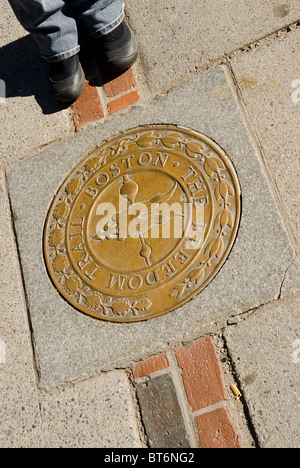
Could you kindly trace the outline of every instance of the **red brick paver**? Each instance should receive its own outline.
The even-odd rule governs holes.
[[[159,370],[165,369],[169,367],[169,362],[167,357],[164,353],[162,355],[151,358],[146,361],[138,363],[132,370],[134,378],[136,379],[144,377]]]
[[[113,114],[127,107],[128,107],[136,102],[140,99],[140,96],[138,91],[133,91],[131,92],[126,94],[108,103],[108,109],[110,114]]]
[[[212,341],[210,337],[206,337],[196,342],[190,349],[182,348],[177,348],[175,351],[179,367],[182,369],[182,377],[188,399],[193,411],[199,410],[224,400],[228,400],[229,396],[226,389],[222,374],[222,370]]]
[[[242,439],[238,427],[232,418],[228,402],[229,396],[224,381],[222,369],[211,337],[209,336],[198,340],[189,347],[176,348],[169,353],[158,355],[136,365],[132,371],[135,384],[143,422],[148,439],[148,443],[151,448],[157,447],[178,448],[178,443],[182,447],[223,448],[242,448]],[[158,445],[162,440],[164,445]],[[161,372],[155,374],[156,370]]]
[[[104,113],[99,94],[97,88],[92,86],[87,82],[83,93],[79,99],[72,105],[74,122],[75,122],[76,131],[78,131],[83,127],[89,123],[94,122],[100,120],[104,117]]]
[[[195,422],[198,430],[200,444],[202,448],[242,448],[241,436],[238,429],[237,429],[227,408],[221,408],[214,411],[202,415],[195,418]]]
[[[136,90],[137,82],[132,68],[118,76],[114,75],[101,65],[99,70],[102,80],[102,92],[99,93],[99,89],[93,85],[94,78],[92,68],[89,63],[85,63],[84,66],[86,76],[90,81],[86,83],[83,95],[72,105],[73,115],[76,131],[78,131],[88,124],[102,119],[109,114],[113,114],[130,106],[139,100],[140,96],[138,90]]]
[[[108,98],[112,98],[117,96],[122,93],[132,90],[136,85],[136,81],[132,67],[122,75],[115,77],[110,76],[108,81],[105,82],[103,86],[105,93]]]

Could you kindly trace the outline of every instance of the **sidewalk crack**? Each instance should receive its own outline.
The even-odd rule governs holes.
[[[285,271],[283,275],[283,278],[280,287],[278,296],[278,300],[280,300],[282,297],[283,288],[289,271],[292,267],[296,260],[296,254],[294,254],[291,261],[290,262]]]

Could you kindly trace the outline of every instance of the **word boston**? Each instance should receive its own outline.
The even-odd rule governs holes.
[[[172,311],[184,304],[202,291],[218,272],[228,257],[237,234],[241,213],[240,186],[235,170],[229,158],[219,146],[207,137],[195,131],[163,125],[154,125],[131,130],[106,142],[85,158],[72,172],[60,188],[50,209],[44,231],[44,254],[49,275],[58,291],[73,307],[95,318],[115,322],[132,322],[150,319]]]

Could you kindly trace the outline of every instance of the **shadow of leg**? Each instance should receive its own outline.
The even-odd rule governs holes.
[[[0,80],[4,80],[6,87],[6,99],[21,96],[34,96],[44,115],[56,113],[67,107],[56,102],[51,94],[48,74],[49,66],[41,57],[36,44],[29,35],[5,46],[0,49]]]

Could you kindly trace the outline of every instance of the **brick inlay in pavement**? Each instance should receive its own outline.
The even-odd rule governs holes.
[[[79,99],[72,105],[73,115],[75,126],[77,131],[79,130],[88,124],[100,120],[104,117],[104,113],[99,93],[96,87],[92,86],[89,82],[86,82],[85,88],[83,93]]]
[[[176,356],[179,366],[182,370],[182,375],[183,381],[190,405],[194,412],[224,400],[228,400],[229,398],[223,379],[221,367],[213,344],[210,338],[206,337],[193,345],[190,349],[182,348],[176,348]]]
[[[131,92],[126,94],[118,98],[113,100],[108,103],[108,109],[110,114],[113,114],[132,105],[140,99],[140,96],[138,91],[133,91]]]
[[[138,399],[140,404],[143,423],[145,426],[149,444],[151,448],[189,448],[190,444],[186,432],[180,408],[177,400],[175,387],[170,375],[166,374],[136,385]]]
[[[221,408],[214,411],[202,415],[195,418],[195,421],[199,436],[199,440],[202,448],[223,448],[221,449],[243,448],[239,431],[236,427],[236,423],[233,420],[227,408]]]
[[[153,357],[139,363],[132,370],[134,378],[137,379],[147,376],[150,374],[160,370],[166,369],[169,367],[169,363],[168,358],[165,354],[162,355]]]
[[[232,415],[228,401],[230,398],[227,391],[221,366],[211,337],[207,336],[187,346],[171,350],[165,355],[158,355],[137,364],[132,371],[143,423],[150,447],[170,448],[187,447],[218,448],[243,448],[242,436],[239,428]]]
[[[84,60],[83,64],[87,80],[84,92],[80,98],[72,105],[73,117],[76,131],[80,130],[89,124],[104,119],[107,115],[111,115],[129,107],[140,100],[140,94],[137,88],[138,87],[133,68],[130,69],[119,75],[111,74],[102,64],[98,63],[99,68],[97,71],[98,79],[100,76],[100,83],[98,83],[93,68],[88,60]]]

